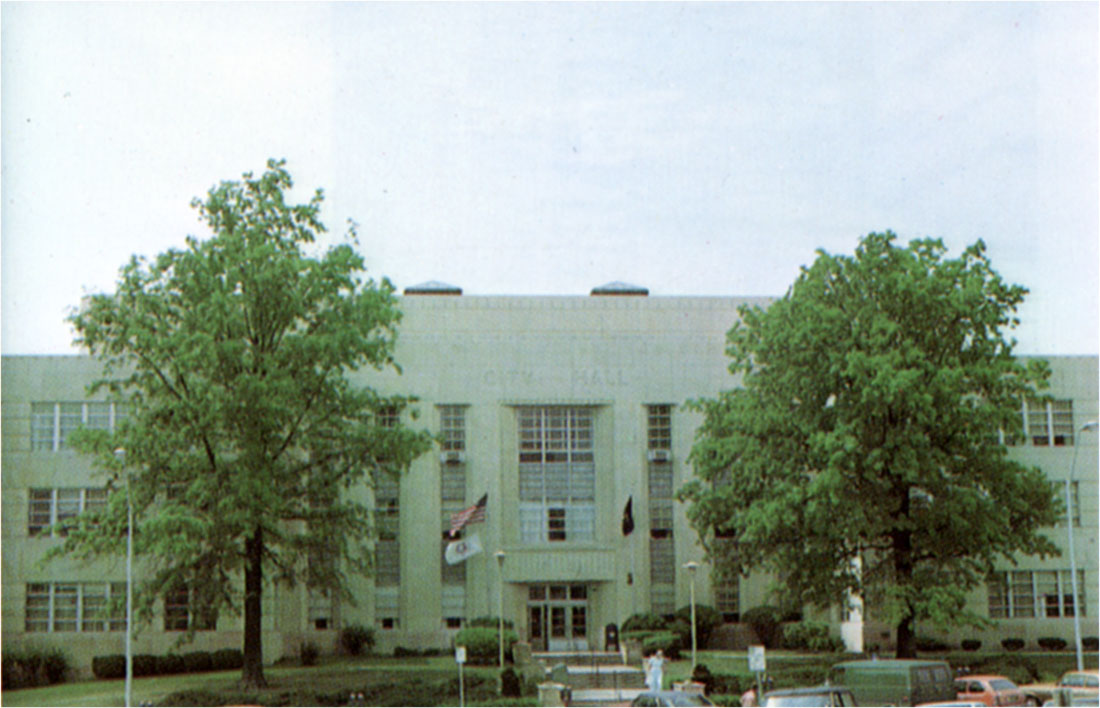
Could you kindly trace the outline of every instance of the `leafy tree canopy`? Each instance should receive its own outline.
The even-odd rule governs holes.
[[[1045,362],[1016,360],[1004,332],[1019,323],[1014,314],[1027,290],[1004,282],[991,266],[981,241],[949,260],[941,240],[917,240],[902,248],[890,232],[866,235],[852,257],[820,253],[784,296],[765,309],[744,307],[726,342],[732,370],[742,387],[688,404],[705,415],[690,457],[697,477],[679,492],[690,505],[688,515],[720,572],[775,571],[788,600],[825,607],[836,604],[852,589],[875,601],[873,611],[898,625],[898,656],[912,656],[915,620],[929,620],[942,625],[983,622],[965,609],[965,595],[986,577],[996,560],[1019,554],[1054,554],[1057,549],[1039,530],[1056,522],[1059,506],[1043,473],[1008,459],[998,431],[1019,431],[1020,400],[1045,387],[1049,371]]]
[[[263,684],[260,626],[262,589],[267,580],[290,584],[301,580],[347,595],[345,573],[369,571],[370,511],[343,491],[381,474],[396,475],[432,444],[428,434],[402,426],[401,413],[413,399],[351,386],[346,373],[363,368],[397,368],[392,356],[399,314],[391,282],[366,279],[353,225],[347,242],[314,256],[305,252],[325,228],[318,218],[323,196],[319,189],[306,204],[287,204],[285,197],[293,182],[282,161],[270,161],[262,177],[223,182],[192,204],[214,235],[204,241],[189,236],[185,250],[170,250],[151,260],[134,256],[121,270],[115,293],[90,296],[71,318],[81,344],[102,362],[105,374],[93,386],[130,405],[131,414],[112,433],[84,430],[74,437],[76,448],[94,455],[117,489],[128,489],[136,512],[136,553],[143,557],[139,606],[148,618],[157,600],[176,588],[190,588],[192,607],[244,612],[244,684]],[[124,549],[127,494],[113,494],[106,511],[70,532],[60,552],[87,557]]]

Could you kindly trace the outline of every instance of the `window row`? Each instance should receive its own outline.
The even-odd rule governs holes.
[[[1037,446],[1073,446],[1075,433],[1072,400],[1063,400],[1041,401],[1033,399],[1028,399],[1023,402],[1021,410],[1021,427],[1013,434],[1006,435],[1005,443],[1014,444],[1020,435],[1027,444]]]
[[[76,402],[32,402],[31,407],[31,426],[30,433],[31,449],[35,451],[56,451],[68,448],[68,437],[80,427],[101,430],[113,431],[129,414],[129,405],[104,401]]]
[[[74,583],[45,582],[25,584],[25,632],[78,632],[125,631],[125,583]]]
[[[1075,603],[1072,588],[1072,579],[1069,570],[1036,571],[1017,570],[996,573],[988,582],[988,599],[990,618],[1048,618],[1073,617],[1078,607],[1082,616],[1088,616],[1085,601],[1085,575],[1083,570],[1079,570],[1077,579],[1078,597]]]
[[[44,533],[49,527],[54,527],[56,535],[66,535],[65,522],[86,511],[91,511],[106,508],[109,490],[102,488],[33,488],[29,490],[28,503],[28,535],[35,536]]]

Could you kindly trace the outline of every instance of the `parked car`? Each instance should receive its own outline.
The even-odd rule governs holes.
[[[712,706],[715,704],[703,695],[679,691],[641,692],[629,705],[647,708],[678,707]]]
[[[764,693],[764,699],[761,705],[767,707],[821,707],[844,706],[856,706],[857,704],[851,691],[843,686],[824,685],[824,686],[776,690]]]
[[[956,691],[950,666],[944,661],[904,659],[874,659],[842,662],[833,666],[830,672],[830,683],[846,686],[860,705],[885,706],[913,706],[921,703],[956,700]]]
[[[1077,693],[1086,698],[1089,693],[1100,693],[1100,671],[1094,670],[1074,671],[1065,672],[1056,684],[1027,684],[1020,686],[1020,690],[1025,694],[1027,705],[1037,706],[1044,705],[1057,699],[1065,704],[1071,700],[1071,693]],[[1059,705],[1056,701],[1053,705]]]
[[[987,706],[1022,706],[1027,704],[1027,697],[1016,684],[1004,676],[994,675],[967,675],[955,678],[955,685],[958,699],[979,702]]]

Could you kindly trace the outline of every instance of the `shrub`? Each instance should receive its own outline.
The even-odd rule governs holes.
[[[213,670],[213,665],[212,656],[209,652],[203,651],[196,651],[183,654],[182,658],[187,672],[203,672]]]
[[[499,635],[496,627],[473,626],[464,629],[455,634],[454,645],[466,645],[468,662],[472,664],[491,665],[497,662],[499,650]],[[504,634],[505,660],[511,662],[511,645],[518,640],[517,634],[513,631],[506,629]]]
[[[182,657],[177,654],[167,654],[156,658],[156,673],[160,675],[184,673],[186,670],[186,666]]]
[[[1067,641],[1060,637],[1042,637],[1037,639],[1037,643],[1040,648],[1051,651],[1058,651],[1063,649],[1067,646]]]
[[[643,656],[647,656],[654,653],[658,650],[662,651],[669,660],[679,660],[682,647],[679,635],[672,631],[650,633],[641,640]]]
[[[467,621],[467,627],[486,627],[498,629],[499,625],[499,618],[494,616],[483,616]],[[514,629],[513,622],[505,618],[503,625],[506,630],[510,630]]]
[[[670,622],[660,615],[639,613],[632,615],[624,621],[620,629],[620,634],[624,634],[628,632],[645,631],[658,631],[667,629]]]
[[[837,637],[831,636],[828,623],[808,620],[803,621],[783,626],[781,645],[783,649],[796,649],[825,652],[837,652],[844,650],[844,643]]]
[[[762,644],[770,649],[776,647],[778,642],[781,614],[779,608],[772,606],[760,606],[751,609],[742,614],[741,619],[751,627]]]
[[[741,706],[740,698],[740,694],[715,694],[707,696],[715,706],[728,707],[732,707],[736,708]]]
[[[215,651],[211,654],[211,668],[214,670],[231,670],[243,667],[243,651],[239,649],[228,648]]]
[[[722,615],[710,605],[695,604],[697,642],[700,647],[706,646],[714,629],[722,624]],[[692,606],[688,605],[677,610],[674,617],[688,623],[690,632],[691,610]],[[690,633],[687,640],[690,644]]]
[[[92,664],[93,675],[100,679],[112,679],[123,678],[125,675],[125,656],[121,654],[108,655],[93,657]]]
[[[992,656],[976,658],[971,664],[972,673],[1003,675],[1019,685],[1038,681],[1040,677],[1040,672],[1036,663],[1025,655],[1016,655],[1000,654]]]
[[[941,652],[949,649],[949,645],[941,639],[927,636],[919,636],[915,638],[915,645],[918,651],[929,652]]]
[[[507,667],[502,671],[500,676],[501,682],[501,695],[505,697],[518,697],[522,694],[520,677],[512,667]]]
[[[373,648],[375,639],[373,630],[361,625],[351,625],[341,630],[340,635],[340,644],[347,653],[354,656],[360,655],[365,647],[368,652]]]
[[[982,641],[975,639],[966,639],[961,642],[960,646],[963,650],[971,652],[976,651],[982,646]]]
[[[305,642],[300,645],[300,661],[302,666],[312,666],[316,664],[319,654],[319,650],[316,644],[312,642]]]
[[[62,682],[69,668],[69,659],[61,649],[33,649],[5,651],[2,664],[2,683],[5,690],[47,685]]]
[[[137,654],[132,657],[132,670],[134,676],[146,676],[155,675],[157,666],[157,656],[149,654]]]
[[[1100,650],[1100,638],[1094,636],[1082,637],[1082,644],[1084,649],[1091,651],[1095,651]]]
[[[1006,638],[1001,641],[1001,644],[1004,649],[1008,651],[1018,651],[1025,646],[1025,641],[1021,638],[1014,637],[1010,638]]]
[[[703,664],[697,664],[692,673],[690,679],[693,683],[703,684],[705,693],[713,693],[714,677],[707,666]]]

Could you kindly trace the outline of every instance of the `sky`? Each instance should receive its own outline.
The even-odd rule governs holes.
[[[4,3],[0,5],[2,353],[77,354],[66,316],[86,293],[113,292],[118,270],[134,254],[149,256],[183,246],[186,235],[208,236],[189,203],[221,181],[263,171],[268,157],[286,158],[299,202],[323,187],[328,234],[319,247],[344,242],[348,218],[356,221],[370,276],[390,278],[400,289],[432,279],[458,285],[468,294],[582,295],[611,280],[635,283],[659,295],[782,295],[817,252],[852,253],[863,234],[890,229],[901,239],[942,238],[952,258],[980,238],[1000,275],[1031,290],[1013,335],[1022,354],[1097,354],[1100,217],[1098,7],[1093,3],[816,3]]]

